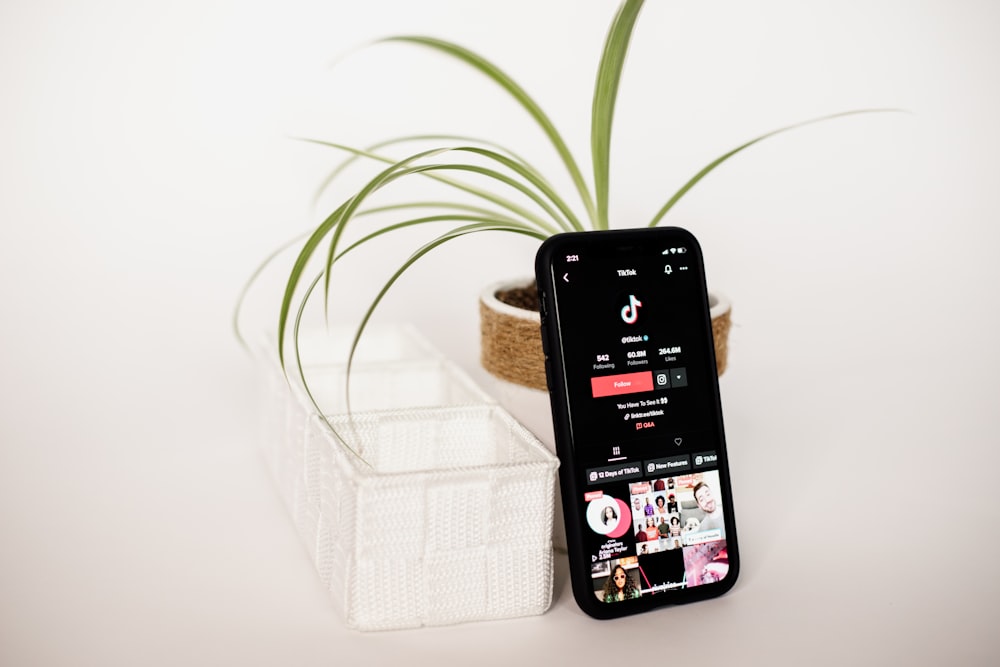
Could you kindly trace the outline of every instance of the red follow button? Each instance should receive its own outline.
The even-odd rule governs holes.
[[[652,371],[596,377],[591,378],[593,398],[649,391],[654,390]]]

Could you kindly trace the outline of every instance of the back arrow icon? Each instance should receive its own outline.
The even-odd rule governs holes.
[[[568,277],[568,273],[565,273],[563,277],[563,280],[568,283],[569,281]]]

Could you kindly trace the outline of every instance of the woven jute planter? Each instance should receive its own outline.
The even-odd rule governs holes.
[[[533,389],[546,390],[544,360],[539,332],[540,317],[538,312],[515,307],[497,300],[496,294],[503,290],[529,285],[533,281],[527,280],[496,283],[486,288],[480,296],[481,362],[484,368],[493,375],[507,381]],[[709,298],[717,366],[719,376],[726,370],[731,307],[729,301],[718,293],[710,292]]]

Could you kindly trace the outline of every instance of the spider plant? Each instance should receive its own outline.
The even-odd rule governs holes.
[[[608,229],[610,150],[615,105],[626,54],[644,0],[624,0],[617,10],[606,37],[594,87],[591,111],[591,188],[576,158],[551,119],[519,84],[489,59],[457,44],[430,36],[393,36],[378,40],[375,44],[395,42],[439,52],[478,71],[516,101],[539,126],[558,155],[575,189],[573,206],[537,168],[511,150],[487,140],[442,134],[401,136],[362,148],[339,143],[307,140],[348,153],[348,157],[324,182],[323,189],[351,163],[362,158],[385,166],[347,198],[314,229],[303,242],[287,279],[278,317],[278,351],[282,369],[289,371],[285,352],[290,326],[295,362],[309,398],[298,347],[299,329],[304,309],[321,282],[327,316],[334,268],[341,259],[381,236],[414,226],[449,224],[447,229],[413,250],[379,290],[360,321],[351,344],[347,367],[348,376],[357,345],[374,311],[392,286],[412,265],[437,247],[461,237],[488,232],[504,232],[528,236],[541,241],[557,232]],[[482,200],[481,206],[464,203],[468,199],[412,201],[374,208],[371,197],[399,180],[420,176]],[[872,109],[849,111],[803,121],[753,138],[708,163],[672,194],[649,219],[648,226],[656,226],[685,194],[725,161],[761,141],[789,130],[836,117],[882,110]],[[369,229],[367,234],[350,244],[343,241],[346,228],[361,225],[374,213],[395,215],[390,223],[381,222]],[[402,144],[416,141],[438,141],[438,147],[398,157],[388,155]],[[305,272],[320,258],[323,266],[310,282]],[[481,188],[483,180],[495,187]]]

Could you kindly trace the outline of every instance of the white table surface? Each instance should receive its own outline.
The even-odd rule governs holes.
[[[593,64],[611,9],[603,3],[453,3],[291,4],[54,2],[40,5],[17,0],[0,8],[0,308],[0,665],[604,664],[608,662],[702,664],[995,664],[1000,661],[997,470],[1000,466],[1000,356],[997,345],[1000,227],[1000,52],[994,3],[879,2],[652,4],[644,10],[619,105],[612,212],[615,221],[645,220],[687,176],[732,146],[781,124],[848,108],[898,106],[911,112],[834,121],[754,148],[697,186],[671,216],[703,241],[711,284],[734,301],[730,369],[721,380],[743,566],[736,589],[720,599],[611,622],[590,620],[575,606],[559,556],[551,610],[535,618],[376,634],[348,632],[322,589],[257,452],[256,369],[235,343],[227,321],[240,286],[259,258],[313,221],[308,199],[330,164],[327,155],[284,138],[300,134],[365,143],[395,133],[441,130],[498,134],[516,145],[529,126],[517,109],[478,91],[445,108],[458,119],[435,125],[440,99],[478,83],[422,53],[397,72],[399,47],[353,56],[339,75],[324,68],[335,55],[378,34],[431,32],[477,45],[526,82],[585,156]],[[476,295],[482,284],[531,272],[532,243],[504,238],[447,247],[403,282],[378,315],[384,321],[410,321],[489,389],[489,378],[477,365]],[[407,245],[400,238],[353,269],[351,283],[372,289]],[[274,272],[254,295],[244,325],[256,331],[274,320],[280,276]],[[392,76],[413,80],[421,72],[429,81],[400,84],[407,95],[429,95],[433,105],[390,110]],[[538,134],[525,147],[548,170],[559,170]],[[366,77],[378,83],[348,104],[342,92]],[[543,39],[545,23],[566,28]],[[550,57],[532,64],[535,47]],[[348,311],[363,300],[346,294]]]

